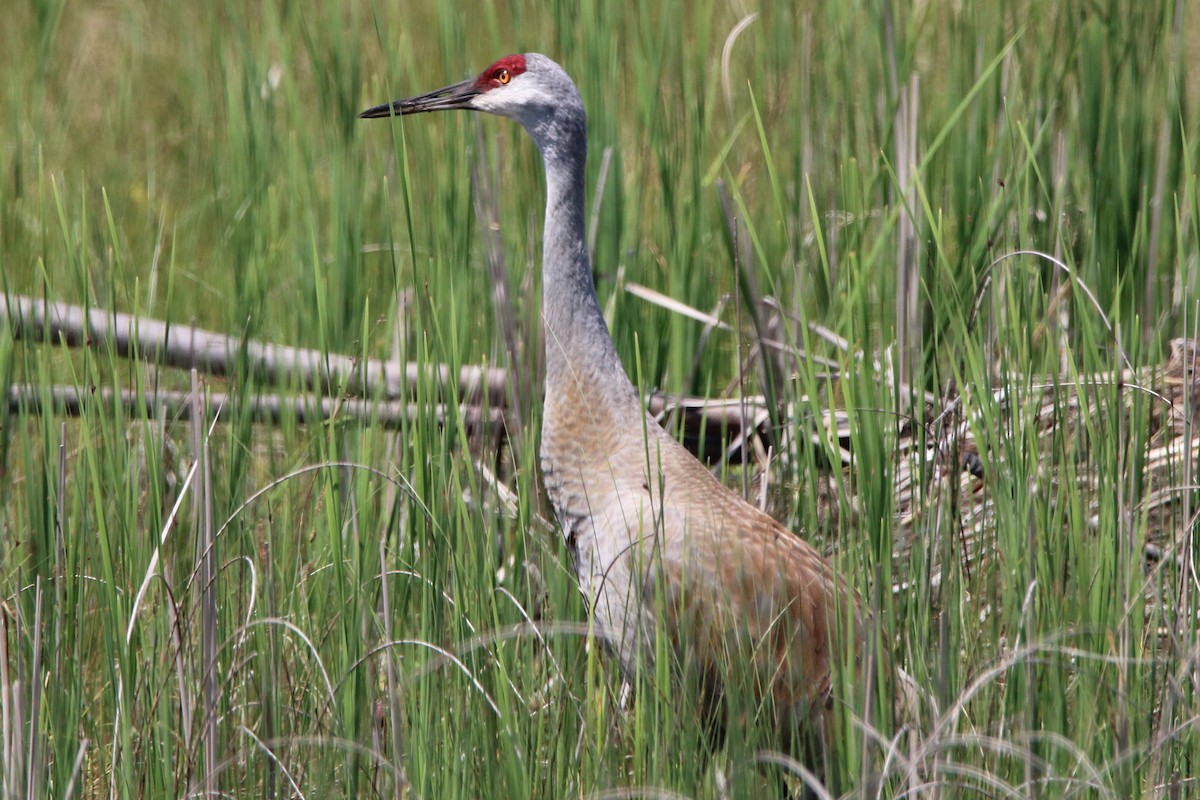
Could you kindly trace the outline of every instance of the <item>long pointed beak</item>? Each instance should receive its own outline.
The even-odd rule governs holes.
[[[466,109],[471,108],[471,102],[479,93],[476,79],[472,78],[413,98],[397,100],[370,108],[361,112],[357,117],[366,119],[379,118],[445,110]]]

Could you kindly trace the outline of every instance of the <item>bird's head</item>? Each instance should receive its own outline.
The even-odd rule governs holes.
[[[557,63],[540,53],[511,55],[501,58],[475,77],[428,93],[375,106],[360,113],[359,118],[383,118],[427,112],[461,109],[480,111],[514,119],[528,131],[542,150],[553,147],[567,131],[582,130],[586,119],[579,93],[568,75]]]

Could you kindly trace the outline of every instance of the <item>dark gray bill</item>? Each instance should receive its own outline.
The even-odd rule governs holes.
[[[359,118],[370,119],[437,111],[469,108],[471,100],[479,94],[476,79],[472,78],[413,98],[398,100],[373,107],[361,112]]]

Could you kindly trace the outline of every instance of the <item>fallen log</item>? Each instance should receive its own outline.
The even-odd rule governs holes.
[[[487,394],[489,407],[501,407],[505,401],[506,371],[494,367],[472,366],[461,368],[456,375],[446,366],[367,359],[234,337],[192,326],[145,318],[108,310],[40,300],[20,295],[0,297],[0,321],[12,330],[14,337],[64,344],[70,347],[110,348],[118,355],[164,366],[196,370],[215,376],[231,376],[239,357],[245,358],[251,370],[269,380],[284,383],[289,381],[313,391],[397,400],[411,396],[418,382],[433,380],[443,393],[453,385],[458,397],[466,401]]]

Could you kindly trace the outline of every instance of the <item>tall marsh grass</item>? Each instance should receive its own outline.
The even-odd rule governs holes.
[[[1148,565],[1145,459],[1160,398],[1116,382],[1093,386],[1078,377],[1165,359],[1168,339],[1197,334],[1196,17],[1193,6],[1125,0],[994,3],[598,3],[158,3],[29,1],[5,9],[0,48],[0,289],[357,356],[507,367],[519,384],[508,400],[522,421],[504,447],[437,407],[463,399],[417,384],[411,414],[396,434],[355,418],[264,426],[236,410],[179,420],[92,401],[73,419],[0,405],[0,796],[743,797],[759,791],[763,773],[797,774],[796,764],[761,753],[709,752],[682,703],[653,675],[623,705],[618,674],[593,641],[537,476],[541,165],[525,135],[507,121],[448,114],[367,126],[353,117],[361,107],[441,86],[512,51],[545,51],[573,75],[588,107],[596,282],[621,355],[644,389],[732,398],[763,392],[801,434],[772,458],[776,511],[796,531],[836,553],[926,699],[904,729],[879,716],[848,723],[828,782],[855,796],[1185,797],[1197,793],[1197,607],[1191,459],[1176,480],[1170,556]],[[224,390],[243,400],[289,390],[243,366],[219,381],[118,357],[110,350],[19,338],[0,330],[0,383],[160,389]],[[992,508],[988,558],[964,560],[958,503],[929,466],[914,477],[925,502],[899,559],[894,487],[902,435],[932,448],[942,424],[970,429]],[[1046,375],[1089,402],[1056,420],[1023,414]],[[722,318],[735,332],[718,330],[627,291],[635,283]],[[823,366],[760,347],[765,338],[837,360],[842,377],[826,381]],[[924,394],[969,400],[926,424]],[[845,443],[814,421],[831,408],[844,412]],[[852,468],[833,469],[848,442]]]

